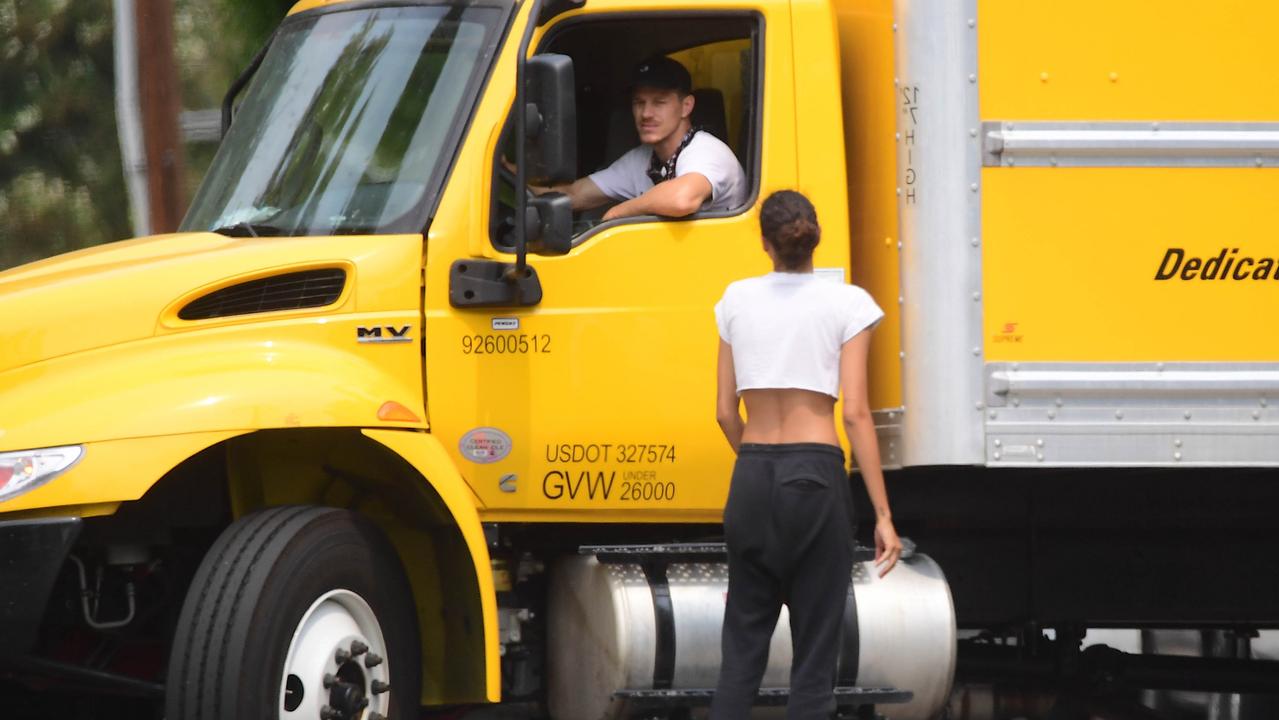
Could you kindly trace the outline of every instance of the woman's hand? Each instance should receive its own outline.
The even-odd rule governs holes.
[[[903,547],[891,520],[885,518],[877,521],[874,533],[876,552],[874,563],[879,570],[879,577],[883,577],[894,568],[901,555]]]

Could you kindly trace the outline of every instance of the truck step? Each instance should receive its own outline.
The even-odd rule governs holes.
[[[615,693],[613,697],[624,704],[621,716],[625,718],[664,716],[686,709],[709,706],[714,695],[714,688],[697,688],[693,689],[625,690]],[[858,718],[874,718],[874,706],[909,702],[913,697],[913,692],[892,688],[835,687],[836,709],[840,715]],[[764,688],[759,691],[756,706],[775,707],[785,705],[789,697],[789,690],[785,688]]]
[[[721,542],[695,543],[644,544],[638,545],[588,545],[579,547],[578,551],[579,555],[594,555],[600,563],[611,564],[642,563],[664,560],[666,564],[676,563],[726,562],[726,544]],[[854,552],[854,562],[862,562],[874,560],[875,549],[858,544]],[[907,546],[908,540],[903,539],[903,544]],[[913,551],[913,542],[908,545]]]

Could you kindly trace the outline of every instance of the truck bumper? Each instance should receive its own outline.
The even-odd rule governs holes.
[[[72,544],[80,534],[82,523],[79,518],[51,518],[46,519],[0,522],[0,655],[14,655],[27,653],[35,643],[50,593]]]

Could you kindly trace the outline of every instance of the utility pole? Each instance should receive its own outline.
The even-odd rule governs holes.
[[[177,67],[174,51],[174,20],[172,0],[134,0],[138,94],[145,158],[150,233],[164,233],[176,230],[186,209],[184,196],[183,149],[179,120],[181,106]]]
[[[129,198],[132,235],[138,237],[150,235],[151,231],[146,161],[138,93],[137,26],[134,0],[113,0],[115,114],[121,151],[122,169]]]

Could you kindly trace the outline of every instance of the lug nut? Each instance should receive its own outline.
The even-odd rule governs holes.
[[[332,674],[326,673],[323,677],[323,686],[325,689],[329,689],[333,687],[337,682],[336,677]]]
[[[373,694],[381,694],[391,690],[391,685],[380,680],[374,679],[371,684],[371,690]]]
[[[368,668],[373,668],[383,663],[383,658],[377,654],[369,652],[365,657],[364,665]]]
[[[320,710],[320,715],[321,720],[341,720],[343,714],[328,706],[322,706]]]
[[[372,712],[367,715],[367,720],[387,720],[386,716],[380,713],[376,712]]]
[[[337,664],[342,665],[350,661],[351,657],[350,653],[344,649],[338,649],[335,653],[334,657]]]
[[[359,640],[353,640],[350,646],[350,652],[353,657],[357,657],[368,651],[368,646]]]

